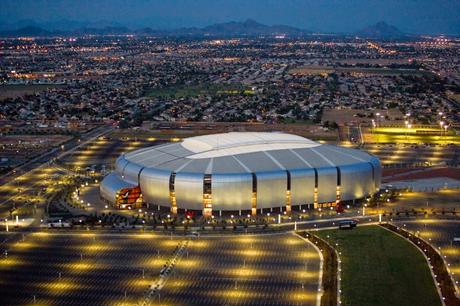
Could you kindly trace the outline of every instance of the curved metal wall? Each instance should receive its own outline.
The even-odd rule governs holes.
[[[113,204],[115,201],[116,193],[121,189],[129,187],[134,187],[134,186],[121,179],[116,173],[112,172],[105,177],[104,178],[101,182],[99,188],[100,186],[100,195],[106,200]]]
[[[139,182],[143,197],[145,202],[157,205],[170,206],[170,200],[169,181],[171,173],[170,171],[162,170],[151,168],[144,168],[140,175],[140,182]]]
[[[203,184],[204,174],[192,173],[184,173],[180,172],[176,174],[175,181],[175,190],[177,205],[178,208],[182,208],[198,210],[202,210],[203,206]]]
[[[116,171],[107,176],[101,183],[100,190],[101,196],[114,203],[116,193],[119,189],[136,185],[140,185],[145,202],[165,206],[170,206],[169,180],[171,171],[152,168],[143,168],[135,163],[128,162],[122,154],[116,161]],[[211,183],[213,210],[248,210],[252,208],[252,173],[228,174],[224,173],[212,174]],[[381,165],[379,159],[372,156],[368,162],[359,162],[348,165],[339,166],[341,177],[341,200],[359,199],[380,189],[381,179]],[[285,170],[273,171],[256,173],[257,181],[257,208],[265,208],[286,206],[287,174]],[[178,172],[175,179],[175,191],[177,207],[189,209],[202,210],[203,206],[203,173],[194,173]],[[315,169],[311,168],[289,170],[291,179],[290,189],[291,193],[291,205],[309,204],[314,202],[315,174]],[[337,176],[337,168],[332,166],[316,168],[318,175],[318,203],[335,202],[336,198]]]
[[[115,164],[115,170],[120,176],[123,175],[123,170],[124,168],[128,162],[124,157],[124,155],[122,155],[116,159]]]
[[[373,164],[374,168],[374,175],[375,191],[379,190],[381,185],[381,181],[382,169],[381,164],[379,159],[375,157],[372,157],[370,161]]]
[[[265,208],[285,206],[286,202],[287,178],[287,173],[283,170],[278,171],[256,173],[257,179],[257,208]]]
[[[129,162],[128,162],[124,168],[122,176],[124,180],[130,183],[135,185],[139,185],[139,173],[142,169],[142,167],[135,163]]]
[[[251,204],[252,192],[252,173],[243,173],[241,174],[213,174],[211,179],[212,197],[212,204],[213,210],[248,210],[252,208]]]
[[[351,164],[353,165],[340,166],[341,178],[341,189],[340,187],[341,195],[341,200],[350,200],[363,198],[373,192],[374,188],[374,182],[372,176],[373,176],[371,164],[362,162],[364,163]]]
[[[337,201],[336,200],[337,176],[337,171],[336,167],[325,167],[323,168],[317,168],[318,174],[318,203],[333,202]]]
[[[298,169],[294,170],[289,170],[291,177],[291,205],[298,205],[309,204],[314,203],[315,174],[314,169]]]

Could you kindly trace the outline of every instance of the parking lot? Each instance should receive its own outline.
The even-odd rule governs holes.
[[[416,165],[421,166],[436,165],[445,163],[452,164],[458,164],[459,158],[459,145],[438,145],[430,144],[432,145],[418,144],[405,144],[401,143],[395,144],[370,144],[367,144],[362,148],[366,151],[377,156],[383,165]]]
[[[173,252],[180,241],[148,234],[139,234],[135,235],[58,233],[41,232],[27,235],[23,242],[21,236],[18,242],[0,245],[2,252],[0,259],[0,269],[1,305],[131,305],[137,303],[142,295],[158,275],[161,268]],[[4,249],[8,249],[8,256],[4,254]]]
[[[79,148],[70,154],[61,159],[60,162],[68,168],[74,171],[80,172],[84,171],[87,167],[91,167],[95,165],[105,165],[109,168],[113,166],[115,159],[123,153],[135,150],[140,148],[158,144],[158,141],[154,140],[150,141],[146,139],[132,139],[106,138],[100,138],[102,139],[97,139],[90,143]]]
[[[285,234],[252,236],[250,235],[207,238],[192,240],[189,246],[189,251],[178,264],[155,302],[167,305],[310,305],[316,305],[320,261],[318,253],[311,245],[290,233]]]
[[[460,284],[460,242],[453,242],[454,237],[460,237],[460,220],[450,220],[428,219],[416,220],[395,222],[395,224],[421,237],[430,243],[440,251],[448,265],[453,277],[456,282],[457,288]]]
[[[39,232],[26,235],[15,234],[14,238],[0,244],[0,285],[2,289],[1,301],[3,305],[131,305],[141,302],[151,285],[158,281],[160,272],[167,261],[171,260],[178,245],[187,239],[143,233],[132,234],[69,232]],[[290,233],[273,235],[250,235],[198,238],[191,238],[186,249],[166,279],[165,286],[149,300],[150,304],[173,305],[249,305],[253,304],[276,305],[316,305],[319,271],[319,255],[311,245]],[[2,234],[2,242],[7,234]]]

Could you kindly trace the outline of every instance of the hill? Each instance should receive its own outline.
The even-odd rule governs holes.
[[[364,28],[356,32],[356,35],[366,38],[380,38],[378,39],[401,38],[406,37],[407,35],[394,26],[390,25],[383,21],[382,21],[372,25]]]

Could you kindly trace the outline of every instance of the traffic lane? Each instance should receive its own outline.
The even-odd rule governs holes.
[[[347,220],[355,220],[358,222],[358,226],[361,224],[374,224],[379,222],[379,216],[377,215],[361,216],[363,215],[351,215],[353,216],[331,218],[325,219],[320,218],[312,220],[275,224],[271,225],[281,230],[310,230],[330,228],[338,228],[340,221]],[[387,220],[382,219],[383,222]]]

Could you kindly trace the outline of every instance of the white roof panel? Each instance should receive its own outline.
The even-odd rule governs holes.
[[[320,145],[320,144],[300,136],[282,133],[256,132],[232,132],[230,133],[216,134],[187,138],[182,142],[182,146],[186,149],[196,154],[188,156],[188,158],[197,159],[235,155],[254,152],[300,148],[312,148]]]
[[[141,166],[150,167],[178,172],[205,173],[241,173],[267,171],[291,170],[314,167],[318,168],[325,167],[333,167],[343,165],[366,162],[370,161],[374,157],[362,151],[321,144],[300,136],[276,132],[230,132],[232,133],[214,134],[187,138],[179,143],[157,146],[128,153],[123,157],[131,163],[136,163]]]

